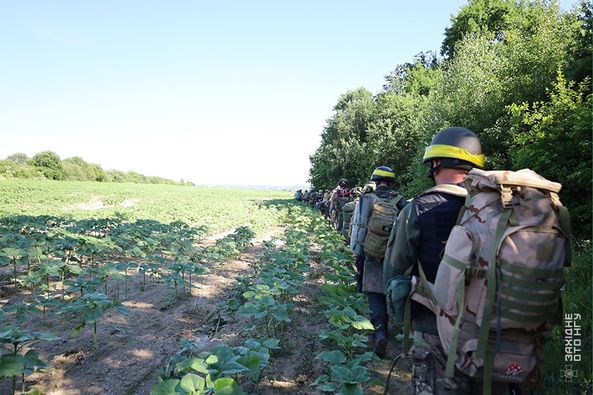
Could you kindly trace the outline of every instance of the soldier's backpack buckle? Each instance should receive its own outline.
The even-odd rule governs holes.
[[[512,206],[513,192],[512,188],[510,186],[502,185],[501,186],[501,198],[502,204],[504,208],[508,208]]]

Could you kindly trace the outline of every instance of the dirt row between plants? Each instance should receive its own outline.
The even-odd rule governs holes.
[[[190,294],[175,300],[173,291],[162,284],[148,284],[146,291],[140,291],[141,277],[131,276],[128,297],[121,303],[130,310],[127,316],[108,311],[98,324],[99,350],[95,356],[92,349],[92,328],[85,327],[77,338],[70,335],[75,322],[62,322],[53,317],[48,320],[47,331],[62,339],[55,342],[40,342],[35,346],[41,353],[42,358],[55,367],[43,373],[35,373],[27,379],[27,388],[35,387],[49,395],[108,394],[148,394],[170,356],[177,351],[180,339],[192,340],[196,350],[209,350],[221,343],[236,345],[242,343],[246,335],[242,332],[247,322],[236,315],[226,316],[218,314],[218,303],[229,299],[238,276],[253,274],[252,266],[259,258],[262,248],[262,242],[280,234],[281,229],[277,228],[258,240],[238,258],[211,267],[209,272],[199,277],[196,288]],[[318,338],[319,331],[329,328],[325,318],[319,311],[318,298],[324,269],[320,264],[318,252],[312,251],[311,270],[302,285],[301,292],[294,300],[295,307],[289,324],[280,341],[282,349],[274,351],[271,364],[262,374],[263,378],[258,384],[244,387],[246,391],[265,395],[278,394],[320,394],[312,384],[318,376],[324,373],[322,364],[314,357],[324,349]],[[373,363],[371,370],[374,376],[385,382],[391,361],[400,349],[392,334],[388,349],[388,358]],[[408,385],[409,375],[403,368],[404,374],[394,373],[389,393],[406,394],[410,392]],[[372,386],[364,392],[370,394],[383,394],[382,386]],[[9,386],[1,385],[0,392],[8,391]]]
[[[164,284],[147,281],[146,291],[140,291],[141,275],[129,275],[129,292],[125,299],[121,290],[122,303],[128,310],[128,314],[124,315],[109,311],[98,321],[98,353],[94,354],[92,348],[92,327],[85,327],[78,336],[72,336],[72,330],[76,322],[49,315],[43,331],[59,337],[57,342],[38,342],[35,347],[41,354],[41,358],[53,365],[53,369],[33,374],[27,378],[27,388],[34,387],[49,395],[100,394],[147,394],[165,364],[168,357],[175,353],[181,339],[191,339],[208,350],[220,342],[231,343],[240,330],[214,333],[217,325],[221,326],[216,314],[218,303],[224,300],[229,289],[233,287],[237,276],[249,274],[251,264],[257,257],[263,241],[279,233],[281,229],[274,229],[254,242],[253,246],[239,257],[210,267],[210,272],[196,278],[197,286],[192,292],[176,299],[173,291]],[[0,393],[10,393],[9,380],[4,380],[0,386]],[[39,317],[34,328],[29,325],[24,329],[40,331],[43,326]]]

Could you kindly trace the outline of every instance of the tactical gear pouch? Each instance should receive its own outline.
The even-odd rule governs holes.
[[[367,292],[385,294],[385,287],[383,279],[383,262],[380,260],[375,260],[372,256],[365,256],[363,275],[362,282],[362,291],[366,293]]]
[[[397,208],[391,207],[387,205],[379,204],[375,203],[372,214],[369,220],[369,224],[368,226],[370,231],[377,234],[388,238],[390,233],[393,226],[394,221],[397,214]]]
[[[386,290],[387,304],[389,314],[397,324],[404,324],[404,315],[406,300],[410,293],[411,289],[411,275],[402,274],[397,276],[390,280]]]
[[[388,240],[388,236],[384,236],[370,231],[368,231],[366,235],[363,247],[365,254],[371,255],[377,259],[381,259],[384,255],[386,250]]]

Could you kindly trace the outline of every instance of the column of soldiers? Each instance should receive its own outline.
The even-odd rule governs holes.
[[[295,192],[295,200],[306,203],[312,206],[319,208],[334,228],[342,233],[346,236],[349,229],[349,222],[352,216],[354,209],[352,202],[355,196],[361,194],[361,188],[348,189],[347,179],[341,179],[335,188],[331,190],[309,191],[300,189]]]
[[[479,139],[472,131],[461,127],[451,127],[437,132],[425,151],[423,162],[428,165],[428,176],[435,182],[433,187],[408,200],[394,189],[396,174],[388,166],[379,166],[373,170],[366,186],[348,189],[346,179],[341,179],[332,191],[320,191],[316,196],[316,204],[336,229],[343,233],[355,257],[357,291],[367,295],[374,332],[369,338],[369,345],[380,358],[385,357],[388,341],[389,315],[400,329],[406,325],[405,319],[393,307],[402,300],[392,300],[399,292],[405,301],[409,291],[409,281],[402,290],[398,281],[403,275],[422,278],[422,284],[434,284],[448,238],[468,197],[464,179],[472,169],[483,169],[484,157]],[[439,333],[435,312],[407,297],[406,306],[412,340],[414,394],[472,394],[476,393],[515,394],[531,394],[537,379],[526,382],[513,379],[523,370],[518,364],[509,364],[508,377],[492,377],[490,384],[462,374],[456,367],[452,378],[453,365],[447,367],[447,359]],[[464,327],[458,321],[456,327]],[[446,367],[449,376],[445,378]]]

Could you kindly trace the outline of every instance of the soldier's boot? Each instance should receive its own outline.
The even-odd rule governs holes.
[[[379,322],[372,322],[375,328],[374,332],[371,336],[371,341],[369,344],[373,349],[374,353],[380,358],[384,358],[386,354],[387,345],[388,341],[388,335],[387,320],[381,318]]]
[[[375,329],[374,346],[374,351],[377,356],[381,358],[384,358],[386,354],[387,342],[387,331],[382,327],[376,330]]]

